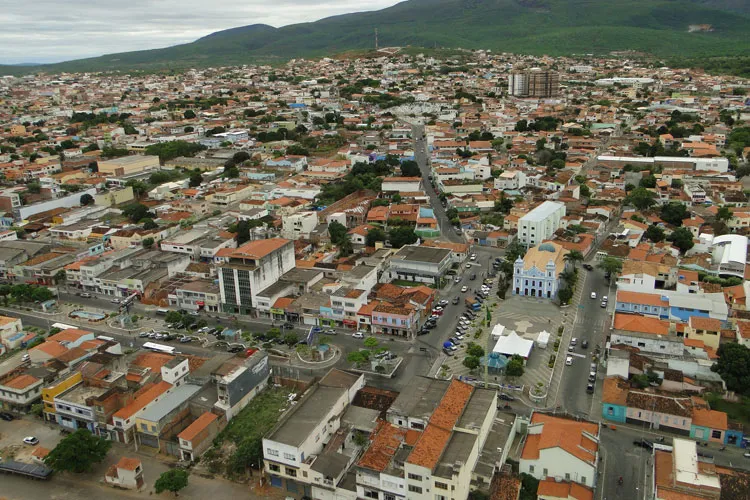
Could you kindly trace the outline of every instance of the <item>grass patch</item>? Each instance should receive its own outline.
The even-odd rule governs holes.
[[[738,421],[746,425],[750,425],[750,398],[746,397],[741,397],[740,401],[735,403],[722,399],[720,395],[713,393],[708,393],[706,398],[710,405],[711,409],[724,412],[728,415],[729,419]]]

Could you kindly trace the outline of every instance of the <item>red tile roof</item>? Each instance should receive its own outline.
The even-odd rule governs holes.
[[[201,415],[177,436],[180,439],[187,441],[191,441],[202,431],[218,418],[216,414],[206,411]]]
[[[396,452],[404,441],[407,435],[407,430],[384,421],[381,421],[367,450],[359,460],[358,465],[373,470],[381,472],[387,468]]]
[[[591,422],[570,420],[540,413],[535,413],[532,418],[531,425],[538,424],[544,424],[540,434],[529,434],[522,452],[522,459],[535,460],[539,458],[541,450],[559,448],[581,460],[590,463],[595,461],[598,448],[598,442],[588,437],[584,432],[594,436],[598,436],[598,425]]]
[[[614,329],[632,332],[645,333],[657,335],[669,335],[669,322],[655,318],[638,315],[615,313]]]

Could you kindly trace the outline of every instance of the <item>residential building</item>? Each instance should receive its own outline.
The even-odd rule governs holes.
[[[268,355],[266,351],[257,350],[246,357],[235,357],[228,360],[219,367],[211,375],[217,386],[218,399],[214,406],[224,414],[226,419],[230,420],[240,412],[253,398],[267,387],[270,374],[270,367],[268,361]]]
[[[698,452],[697,442],[691,440],[676,438],[672,440],[672,451],[660,448],[653,451],[651,481],[650,487],[655,500],[667,500],[677,498],[688,500],[717,500],[723,497],[721,493],[721,481],[713,460]]]
[[[281,236],[285,238],[293,240],[304,239],[309,239],[312,232],[318,224],[318,213],[313,211],[305,211],[282,216],[282,229]]]
[[[511,72],[508,78],[508,93],[512,96],[516,97],[535,98],[545,98],[554,97],[559,94],[559,75],[556,71],[543,70],[539,68],[533,68],[529,70],[517,71]]]
[[[528,250],[523,258],[518,258],[514,264],[512,291],[514,295],[549,298],[555,298],[560,287],[561,275],[565,270],[566,266],[565,256],[568,252],[559,244],[547,241]]]
[[[179,421],[181,415],[187,416],[190,411],[188,407],[189,399],[202,390],[201,386],[185,383],[175,387],[157,402],[151,405],[135,417],[135,426],[136,438],[139,447],[148,447],[156,449],[163,453],[178,454],[178,448],[168,446],[176,434],[173,422]]]
[[[522,244],[528,247],[536,245],[547,239],[551,238],[555,231],[561,227],[561,220],[566,214],[566,209],[565,204],[551,201],[546,201],[521,217],[518,222],[518,241]]]
[[[117,488],[136,490],[140,490],[144,485],[143,465],[139,459],[126,457],[122,457],[118,462],[110,467],[105,474],[105,483]]]
[[[210,412],[204,412],[194,421],[187,427],[177,435],[180,447],[180,459],[184,461],[193,461],[200,457],[213,443],[213,439],[218,433],[220,429],[218,416]]]
[[[41,399],[41,390],[45,380],[29,373],[14,371],[0,379],[0,409],[22,412],[28,412],[33,404]]]

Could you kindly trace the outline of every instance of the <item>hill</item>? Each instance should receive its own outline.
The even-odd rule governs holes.
[[[189,43],[161,49],[122,53],[35,67],[0,67],[0,71],[17,73],[41,70],[52,72],[172,68],[257,62],[274,63],[290,58],[330,55],[348,50],[372,48],[374,44],[374,29],[378,29],[381,46],[398,46],[483,48],[518,53],[560,55],[579,53],[602,54],[617,50],[632,50],[650,53],[660,57],[680,56],[687,57],[728,56],[747,53],[750,46],[746,31],[750,18],[750,6],[743,0],[538,0],[409,0],[379,11],[348,14],[280,28],[257,24],[217,32]],[[690,31],[690,25],[710,25],[710,31]]]

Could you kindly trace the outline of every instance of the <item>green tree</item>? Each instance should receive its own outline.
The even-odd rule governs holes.
[[[689,212],[684,204],[677,202],[671,202],[662,206],[660,217],[666,222],[675,226],[681,226],[684,219],[689,218]]]
[[[201,185],[203,181],[203,178],[201,173],[199,172],[195,172],[191,174],[189,181],[189,186],[192,187],[197,187]]]
[[[622,263],[619,259],[612,257],[607,256],[598,264],[598,268],[603,270],[607,275],[611,276],[619,274],[622,270]]]
[[[406,245],[415,243],[418,238],[412,227],[407,226],[393,227],[389,232],[389,241],[394,248],[400,248]]]
[[[145,151],[147,155],[154,155],[159,156],[160,161],[162,164],[167,161],[179,157],[191,157],[201,151],[207,149],[206,146],[196,143],[192,143],[181,140],[160,143],[148,146]]]
[[[241,245],[250,240],[250,232],[251,226],[249,221],[243,220],[237,223],[237,232],[236,237],[238,246]]]
[[[189,109],[183,113],[183,117],[186,119],[194,119],[196,116],[195,112],[193,110]]]
[[[649,188],[655,188],[656,186],[656,178],[655,176],[651,174],[652,175],[643,176],[640,181],[639,184],[640,187]]]
[[[370,352],[366,350],[361,350],[357,351],[350,352],[347,356],[347,361],[351,363],[355,363],[356,365],[360,365],[369,361]]]
[[[638,187],[629,192],[624,201],[626,204],[630,204],[641,210],[644,210],[650,207],[656,203],[655,197],[655,193],[643,187]]]
[[[337,221],[332,221],[328,227],[328,232],[332,243],[339,245],[343,241],[347,234],[347,227]]]
[[[178,492],[188,486],[188,472],[185,470],[176,468],[168,470],[161,474],[154,484],[155,492],[159,494],[165,491],[173,492],[175,496],[178,496]]]
[[[688,228],[680,227],[671,233],[667,239],[684,254],[694,246],[693,234]]]
[[[557,296],[561,303],[562,304],[568,304],[571,299],[573,295],[573,292],[570,287],[564,287],[566,288],[561,288],[558,292]]]
[[[730,342],[721,344],[717,352],[719,359],[710,369],[719,374],[725,383],[728,390],[737,392],[746,396],[750,396],[750,349],[741,344]]]
[[[484,349],[480,345],[470,342],[467,347],[466,351],[467,355],[476,357],[481,358],[485,353]]]
[[[153,237],[147,237],[142,240],[142,244],[143,248],[147,249],[151,249],[154,245],[155,241]]]
[[[519,377],[523,376],[524,372],[524,363],[523,358],[517,355],[513,355],[506,366],[505,370],[505,374],[510,377]]]
[[[45,302],[54,298],[53,292],[46,287],[41,286],[39,287],[33,287],[31,294],[31,299],[36,302]]]
[[[182,323],[183,315],[178,312],[173,310],[169,310],[171,311],[168,311],[165,317],[165,322],[169,324],[178,324]]]
[[[573,264],[575,269],[577,262],[582,262],[584,259],[584,255],[580,251],[576,250],[570,250],[564,257],[565,261]]]
[[[66,281],[67,275],[66,271],[63,268],[54,275],[54,279],[55,283],[60,284],[58,283],[63,283]]]
[[[733,212],[728,208],[730,207],[723,206],[718,209],[716,217],[717,219],[722,221],[726,221],[730,220],[733,216]]]
[[[57,471],[81,473],[90,471],[94,464],[101,462],[106,456],[113,442],[101,438],[94,435],[86,429],[78,429],[61,440],[58,444],[47,456],[44,460],[47,465]]]
[[[350,235],[346,234],[343,239],[343,240],[338,243],[338,247],[339,251],[338,256],[341,257],[347,257],[353,253],[353,244]]]
[[[651,224],[644,233],[644,237],[655,243],[660,242],[664,240],[665,236],[664,230],[655,224]]]
[[[400,168],[402,176],[407,177],[421,177],[421,173],[418,165],[416,161],[411,160],[407,160],[402,162]]]
[[[284,336],[283,341],[284,343],[291,347],[292,346],[296,345],[299,341],[299,339],[296,333],[288,333]]]
[[[144,225],[142,226],[144,230],[149,230],[158,228],[158,224],[152,219],[150,218],[144,218],[139,221]]]
[[[391,200],[393,203],[397,204],[401,203],[402,199],[402,196],[398,193],[394,193],[396,194],[392,195]]]
[[[83,193],[85,194],[81,195],[80,200],[79,202],[81,206],[87,206],[91,204],[95,201],[93,196],[92,195],[88,193]]]
[[[371,350],[377,348],[378,344],[379,346],[379,341],[374,337],[367,337],[364,341],[364,343],[363,343],[365,347]]]
[[[480,361],[478,357],[469,355],[465,357],[462,363],[463,365],[464,366],[470,370],[474,370],[480,366]]]
[[[374,247],[376,242],[381,241],[379,242],[384,242],[386,239],[386,233],[380,228],[376,227],[369,230],[366,236],[366,246],[370,247]]]
[[[149,185],[142,181],[133,179],[126,182],[125,187],[131,187],[136,198],[140,198],[147,193],[149,189]]]

